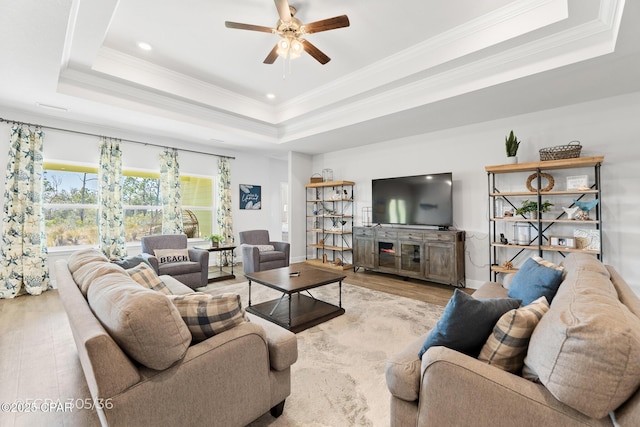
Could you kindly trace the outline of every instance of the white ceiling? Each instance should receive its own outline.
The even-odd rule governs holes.
[[[615,0],[407,0],[401,2],[354,0],[289,0],[298,10],[296,17],[306,23],[345,14],[350,18],[350,27],[305,36],[332,59],[324,66],[308,55],[288,62],[280,58],[272,66],[261,63],[277,41],[277,35],[225,28],[225,20],[274,27],[279,16],[272,0],[213,1],[209,0],[99,0],[0,0],[0,111],[44,115],[81,125],[91,123],[113,130],[110,137],[128,131],[210,149],[257,150],[274,157],[290,151],[315,154],[640,90],[640,2]],[[143,40],[154,48],[147,53],[136,46]],[[40,104],[64,108],[68,111],[41,108]],[[276,95],[274,100],[266,99],[267,92]]]

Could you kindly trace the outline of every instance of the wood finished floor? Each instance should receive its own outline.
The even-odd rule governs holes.
[[[24,296],[9,300],[0,300],[0,404],[14,405],[15,412],[7,412],[5,405],[0,412],[0,426],[64,426],[91,427],[100,425],[96,412],[87,409],[59,410],[65,407],[54,404],[75,403],[90,396],[78,357],[76,348],[65,312],[56,290],[52,290],[37,297]],[[454,290],[451,286],[435,284],[411,279],[406,280],[396,276],[364,271],[344,270],[346,283],[410,298],[442,306],[446,305]],[[246,281],[240,265],[234,268],[237,278],[218,283],[238,283]],[[36,412],[18,411],[17,403],[36,402]]]

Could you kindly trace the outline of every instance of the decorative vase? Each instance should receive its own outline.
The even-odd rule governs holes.
[[[514,225],[513,240],[515,244],[520,245],[529,245],[531,242],[531,238],[530,227],[528,223],[524,222],[520,222],[515,224]]]
[[[507,156],[507,164],[517,164],[518,162],[518,157],[516,156]]]

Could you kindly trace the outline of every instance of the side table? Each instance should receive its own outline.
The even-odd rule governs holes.
[[[208,283],[224,280],[236,278],[233,271],[234,263],[234,251],[237,246],[221,246],[217,247],[203,246],[195,246],[196,249],[206,250],[210,253],[215,252],[219,252],[219,270],[209,271],[208,279]],[[223,265],[223,259],[225,255],[228,259],[230,254],[230,272],[222,268],[227,266]]]

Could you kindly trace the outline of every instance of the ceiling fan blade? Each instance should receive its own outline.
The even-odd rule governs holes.
[[[349,26],[350,24],[348,17],[344,15],[334,17],[314,22],[304,25],[304,34],[310,34]]]
[[[269,33],[273,33],[274,31],[272,28],[261,26],[249,24],[239,23],[229,21],[225,21],[225,26],[228,28],[240,29],[247,30],[265,32]]]
[[[291,13],[290,8],[288,2],[288,0],[274,0],[281,21],[284,22],[289,22],[291,19]]]
[[[304,50],[319,62],[323,65],[330,61],[330,58],[307,40],[301,39],[303,46]]]
[[[278,49],[278,45],[276,42],[276,44],[274,47],[267,56],[263,62],[263,63],[268,64],[273,64],[278,57],[277,51]]]

